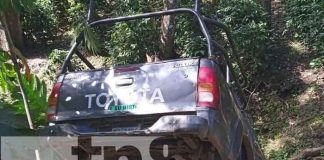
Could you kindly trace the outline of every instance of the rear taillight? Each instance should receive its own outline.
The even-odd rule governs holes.
[[[51,93],[48,100],[48,104],[47,119],[48,121],[52,121],[56,120],[56,116],[57,108],[59,100],[60,89],[62,85],[62,83],[60,82],[56,83],[55,83]]]
[[[209,67],[202,67],[199,69],[198,84],[198,94],[197,101],[198,101],[197,105],[200,107],[216,108],[219,106],[220,98],[220,93],[218,80],[215,72],[213,68]]]

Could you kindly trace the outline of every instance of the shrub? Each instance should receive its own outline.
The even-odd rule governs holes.
[[[324,55],[323,55],[319,57],[314,59],[310,62],[310,67],[313,68],[319,68],[324,67]]]
[[[267,64],[270,63],[266,61],[269,55],[270,54],[266,54],[269,48],[267,47],[271,41],[269,31],[267,24],[267,18],[266,13],[262,7],[259,4],[252,0],[231,0],[227,1],[221,1],[218,11],[218,16],[223,22],[229,26],[232,32],[234,40],[236,44],[242,61],[250,75],[255,74],[263,70],[268,67]]]
[[[190,57],[205,56],[207,55],[207,51],[206,46],[207,43],[201,33],[200,28],[196,23],[196,19],[192,17],[183,16],[180,16],[176,17],[176,22],[175,43],[175,49],[180,57]]]
[[[220,19],[230,26],[234,35],[234,39],[236,43],[241,57],[248,70],[253,74],[267,67],[267,48],[269,41],[269,31],[267,27],[266,15],[262,7],[252,0],[230,0],[228,1],[222,1],[220,6],[215,6],[207,4],[203,12],[208,15],[212,16],[219,15]],[[145,61],[145,53],[153,54],[156,53],[161,53],[160,30],[160,18],[155,19],[145,19],[124,23],[119,23],[114,26],[104,27],[100,27],[101,35],[100,33],[101,41],[107,41],[104,45],[107,52],[114,57],[115,63],[119,64],[136,63]],[[181,57],[206,56],[206,42],[200,31],[197,21],[193,18],[184,15],[182,16],[176,16],[175,51]],[[142,0],[138,1],[128,1],[118,0],[108,5],[104,0],[96,1],[99,5],[98,12],[100,17],[107,17],[105,6],[108,10],[110,18],[122,15],[129,15],[157,10],[161,10],[164,5],[160,2],[146,3]],[[86,2],[81,0],[74,0],[69,10],[71,15],[78,15],[79,11],[83,11],[80,13],[85,13],[86,6]],[[178,7],[193,7],[193,0],[178,1]],[[79,19],[85,20],[85,17]],[[222,44],[226,44],[224,41]]]
[[[67,52],[62,50],[55,49],[50,53],[48,58],[51,64],[63,64],[64,61],[67,54]]]
[[[116,63],[121,64],[144,62],[146,61],[145,54],[161,54],[163,49],[160,41],[161,27],[161,20],[158,16],[157,18],[147,19],[143,19],[132,22],[120,23],[113,27],[113,29],[108,33],[109,37],[107,46],[110,54],[114,57]],[[192,18],[187,16],[176,16],[175,44],[174,49],[178,56],[183,57],[200,56],[205,55],[206,43],[200,33],[200,28],[196,25],[196,21]],[[115,4],[114,10],[111,14],[115,16],[135,14],[157,10],[161,10],[163,7],[162,1],[148,4],[143,1],[130,1],[127,3],[118,0]],[[179,2],[178,6],[185,6],[192,7],[194,3],[190,0],[180,1]]]
[[[34,5],[35,6],[23,12],[22,20],[23,30],[26,38],[35,42],[39,42],[37,41],[44,42],[53,39],[53,37],[55,37],[57,29],[56,20],[53,10],[51,1],[49,0],[36,0]]]
[[[115,64],[124,64],[144,62],[146,61],[145,54],[153,54],[159,52],[159,45],[160,23],[158,19],[141,19],[131,22],[119,23],[110,28],[105,28],[108,29],[106,41],[107,39],[105,46],[109,53],[113,58]],[[146,12],[153,10],[152,6],[144,4],[142,0],[140,1],[129,1],[125,2],[120,0],[114,4],[114,9],[110,12],[114,16],[129,15]]]
[[[116,25],[110,32],[110,38],[108,48],[110,55],[112,55],[116,64],[124,64],[144,62],[146,61],[145,54],[147,53],[149,54],[159,52],[159,32],[154,27],[153,21],[148,19],[144,20],[139,20],[134,23],[130,22],[131,23],[121,23]]]
[[[8,103],[10,103],[15,112],[18,114],[24,115],[25,113],[24,105],[21,93],[20,92],[15,71],[13,65],[8,62],[8,58],[4,52],[0,52],[0,91],[1,89],[0,96],[5,97]],[[47,106],[47,95],[46,86],[45,82],[40,80],[37,76],[31,74],[31,79],[27,81],[23,74],[22,78],[25,88],[28,99],[33,120],[36,124],[40,125],[45,123],[45,114]]]
[[[273,56],[272,47],[273,47],[272,40],[270,37],[270,31],[268,25],[266,12],[263,7],[253,0],[230,0],[221,2],[219,6],[215,6],[209,3],[205,4],[203,10],[204,14],[210,17],[215,17],[229,26],[231,31],[239,53],[245,68],[249,75],[254,75],[260,73],[269,67],[270,63],[269,59]],[[195,19],[190,17],[181,16],[176,18],[177,24],[176,37],[176,48],[178,52],[182,57],[201,56],[206,56],[207,52],[206,45],[206,41],[202,35]],[[222,38],[223,36],[222,31],[216,28],[210,27],[210,31],[214,39],[227,48],[228,44],[226,38]],[[181,1],[181,6],[192,7],[192,1]]]
[[[285,4],[286,29],[292,32],[294,37],[302,41],[306,44],[312,49],[317,52],[324,55],[324,23],[323,19],[324,15],[324,0],[287,0]]]

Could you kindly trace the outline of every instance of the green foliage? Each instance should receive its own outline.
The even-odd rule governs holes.
[[[161,18],[149,19],[144,19],[131,22],[119,23],[114,26],[91,28],[85,23],[87,10],[87,0],[69,0],[69,8],[60,8],[59,10],[67,11],[68,16],[66,17],[73,25],[75,35],[84,32],[85,48],[91,53],[103,55],[107,55],[106,53],[113,57],[115,64],[123,64],[145,62],[145,54],[162,54],[160,38],[161,30]],[[217,17],[229,25],[233,32],[233,36],[238,48],[243,63],[251,75],[264,71],[270,61],[269,58],[272,54],[269,49],[271,41],[266,21],[267,17],[262,7],[253,0],[230,0],[228,1],[222,1],[219,6],[214,6],[210,4],[206,4],[206,8],[202,11],[207,15],[213,17]],[[205,39],[202,35],[195,19],[184,15],[176,17],[175,50],[179,57],[188,57],[205,56],[207,52]],[[105,0],[96,0],[97,14],[95,18],[112,17],[135,14],[157,10],[163,9],[163,1],[150,1],[149,3],[143,0],[133,1],[117,0],[108,4]],[[50,0],[37,0],[37,5],[42,4],[39,8],[47,8],[46,12],[43,12],[46,18],[37,18],[42,20],[37,20],[33,17],[25,20],[27,27],[31,30],[25,33],[31,37],[49,37],[43,34],[55,35],[51,29],[56,28],[54,24],[56,21],[53,11]],[[182,1],[178,1],[178,6],[192,8],[193,4],[192,0],[186,0]],[[222,37],[218,29],[212,32],[218,32],[215,37]],[[221,39],[221,44],[226,44],[226,38]],[[31,29],[42,29],[39,32]],[[48,24],[42,24],[43,19]],[[50,16],[52,19],[45,19]],[[99,29],[100,34],[96,33]],[[51,28],[46,27],[51,25]],[[40,35],[35,34],[40,32]]]
[[[212,16],[223,14],[220,18],[232,28],[235,40],[239,50],[240,55],[246,66],[247,70],[251,70],[251,75],[267,67],[267,45],[269,45],[269,31],[267,27],[266,15],[262,7],[253,0],[232,0],[222,2],[221,6],[217,7],[207,4],[207,9],[204,10],[205,14]],[[137,63],[145,61],[145,54],[150,54],[161,53],[160,30],[160,18],[156,19],[145,19],[132,22],[120,23],[112,27],[100,28],[100,30],[108,30],[105,37],[101,36],[101,40],[105,40],[105,49],[114,59],[114,63],[118,64]],[[180,57],[193,57],[206,55],[206,42],[195,19],[187,16],[176,16],[175,51]],[[128,1],[118,0],[107,6],[107,2],[97,1],[99,9],[106,11],[105,7],[110,9],[108,11],[110,17],[114,17],[122,15],[129,15],[157,10],[161,10],[163,6],[162,2],[146,3],[142,0],[138,1]],[[82,1],[74,2],[74,11],[78,10],[85,13],[86,3]],[[192,0],[179,1],[178,6],[191,8],[193,4]],[[86,36],[89,36],[89,42],[100,36],[93,36],[90,31]],[[86,44],[87,48],[92,45]],[[218,33],[217,36],[222,35]],[[103,12],[103,17],[105,17]]]
[[[22,16],[23,20],[22,19],[23,30],[25,34],[25,37],[30,40],[36,42],[44,42],[53,39],[56,35],[57,29],[57,25],[56,23],[57,21],[54,15],[53,8],[53,6],[50,0],[36,0],[33,8],[24,11]]]
[[[110,28],[107,34],[107,41],[105,45],[110,55],[113,56],[114,62],[117,64],[124,64],[144,62],[146,61],[145,54],[151,54],[160,53],[159,49],[160,45],[159,39],[160,29],[159,31],[160,23],[158,19],[142,19],[136,21],[124,23],[119,23],[114,26]],[[154,8],[150,5],[146,5],[143,1],[125,1],[120,0],[115,3],[115,8],[110,13],[116,16],[119,15],[129,15],[139,13],[147,12],[152,10]]]
[[[292,155],[296,152],[296,147],[293,143],[288,141],[289,142],[286,142],[283,149],[275,150],[277,151],[272,150],[269,155],[269,160],[289,160]]]
[[[286,29],[293,33],[294,37],[301,40],[311,48],[320,54],[324,54],[324,23],[323,19],[324,15],[324,0],[287,0],[285,6]]]
[[[179,15],[181,16],[176,16],[176,20],[175,45],[175,49],[180,57],[190,57],[207,56],[207,43],[203,35],[202,35],[200,26],[199,26],[196,18],[191,16]],[[204,12],[204,14],[209,16],[215,13],[215,12],[217,8],[214,6],[208,4],[204,4],[203,14]],[[184,0],[180,2],[179,2],[178,6],[190,8],[194,8],[194,4],[192,0]],[[208,8],[208,10],[205,9]]]
[[[88,27],[85,23],[87,7],[87,1],[83,0],[73,0],[69,2],[70,6],[68,10],[68,19],[74,21],[75,35],[82,32],[84,33],[85,43],[86,49],[93,53],[103,55],[100,51],[107,53],[112,56],[116,64],[136,63],[145,61],[145,54],[152,54],[161,53],[160,32],[160,18],[152,19],[145,19],[124,23],[119,23],[114,26],[104,27],[92,29]],[[269,52],[268,48],[270,41],[269,34],[269,30],[267,26],[266,15],[262,7],[253,0],[231,0],[222,2],[220,6],[213,6],[207,3],[207,8],[204,10],[205,14],[213,17],[217,16],[223,21],[231,27],[241,58],[246,65],[245,68],[252,74],[262,71],[266,68],[269,61]],[[206,42],[195,19],[187,16],[176,16],[175,51],[180,57],[206,56]],[[118,0],[108,5],[104,0],[96,1],[98,9],[99,17],[114,17],[122,15],[129,15],[157,10],[161,10],[163,7],[162,1],[153,1],[149,3],[143,0],[135,1],[130,1]],[[194,3],[190,0],[187,0],[178,2],[178,6],[185,7],[192,7]],[[95,32],[95,30],[103,31],[100,35]],[[217,36],[222,35],[217,32]],[[226,45],[225,41],[221,43]]]
[[[83,34],[84,41],[86,49],[93,54],[97,54],[100,53],[101,48],[102,48],[99,35],[97,33],[94,29],[89,27],[88,25],[84,23],[80,23],[75,30],[74,35],[76,39],[79,34]]]
[[[44,78],[51,82],[54,82],[56,78],[58,69],[59,68],[61,67],[64,61],[66,56],[67,56],[67,51],[56,49],[54,49],[49,55],[48,60],[49,58],[48,68],[45,73]]]
[[[161,19],[159,18],[145,19],[124,23],[119,23],[108,32],[108,39],[106,45],[107,49],[114,59],[114,62],[118,64],[123,64],[145,62],[145,54],[163,54],[162,51],[163,51],[160,39],[161,29]],[[175,48],[174,49],[178,56],[182,57],[201,56],[206,54],[206,43],[200,32],[199,26],[197,26],[194,18],[186,16],[176,16]],[[142,0],[138,1],[123,1],[122,0],[114,2],[113,10],[109,12],[114,16],[127,15],[135,14],[157,10],[163,10],[163,5],[162,1],[153,1],[149,3]],[[184,1],[178,1],[178,6],[186,7],[184,6],[192,7],[193,3],[191,0]]]
[[[206,47],[206,42],[201,34],[199,26],[196,23],[195,19],[191,17],[183,16],[178,16],[180,17],[176,17],[176,22],[175,43],[175,48],[180,56],[183,57],[189,57],[206,56],[207,52]]]
[[[96,55],[97,54],[101,54],[102,48],[103,48],[102,43],[101,37],[94,28],[90,28],[86,22],[87,9],[87,5],[88,1],[80,0],[71,0],[73,1],[68,1],[70,2],[70,6],[67,10],[69,23],[72,24],[73,34],[74,38],[74,42],[75,40],[79,34],[83,34],[84,41],[85,43],[83,44],[88,51],[92,54]]]
[[[28,94],[28,99],[32,116],[34,122],[39,125],[41,124],[45,124],[46,120],[46,116],[45,115],[47,107],[47,90],[45,82],[40,80],[36,75],[32,75],[30,80],[26,80],[24,75],[23,81],[26,91],[27,96]],[[12,96],[15,100],[13,104],[18,114],[23,114],[24,116],[25,112],[24,103],[23,103],[21,94],[17,92],[13,93],[12,92]]]
[[[53,11],[55,16],[57,20],[58,26],[59,24],[59,28],[66,27],[71,24],[67,23],[69,22],[67,18],[68,17],[69,17],[68,13],[68,9],[70,6],[68,0],[51,0],[51,2],[53,5]]]
[[[319,68],[324,67],[324,55],[322,56],[321,56],[312,60],[310,63],[310,66],[313,68]]]
[[[67,52],[62,50],[55,49],[50,53],[48,58],[51,64],[61,64],[63,63],[65,58],[67,54]]]
[[[115,26],[110,32],[110,39],[108,44],[108,48],[109,52],[113,57],[116,64],[127,64],[132,63],[145,62],[145,54],[147,54],[159,52],[159,41],[158,43],[159,35],[158,31],[154,25],[154,21],[147,19],[139,21],[135,21],[138,23],[120,23]]]
[[[267,26],[267,17],[263,8],[253,0],[231,0],[222,2],[221,6],[217,7],[207,4],[207,9],[204,10],[205,14],[213,17],[221,15],[220,19],[230,26],[233,32],[233,36],[238,48],[241,58],[246,65],[246,69],[251,71],[252,74],[262,71],[267,67],[268,61],[268,48],[270,41],[269,34],[269,30]],[[160,27],[159,25],[160,21],[157,21],[149,25],[143,25],[119,24],[109,33],[112,33],[108,50],[115,57],[117,56],[116,63],[131,63],[140,62],[143,57],[143,53],[149,53],[162,52],[158,49],[160,42],[159,37]],[[175,51],[181,57],[187,57],[206,56],[206,42],[202,34],[195,18],[187,16],[176,16]],[[147,10],[140,7],[141,1],[136,2],[128,2],[133,4],[125,4],[117,5],[121,11],[117,10],[115,14],[119,15],[122,13],[127,14],[126,9],[129,7],[128,14],[133,14]],[[187,7],[192,7],[193,5],[192,1],[188,0],[179,2],[178,6]],[[226,44],[226,39],[221,39],[221,44]],[[153,46],[155,47],[148,48],[142,47],[143,44],[147,46]],[[148,37],[148,35],[157,34],[155,38],[152,36]],[[216,35],[217,36],[221,36],[218,29]],[[143,28],[142,30],[138,29],[139,27]]]
[[[75,28],[81,23],[85,23],[84,22],[86,18],[87,8],[87,1],[83,1],[81,2],[78,0],[71,0],[69,8],[68,7],[67,12],[69,16],[65,18],[67,18],[70,24],[72,24],[72,27]]]
[[[12,64],[8,62],[8,58],[4,52],[0,52],[0,83],[1,97],[5,96],[7,100],[11,99],[10,103],[16,113],[24,115],[25,113],[24,105],[21,93],[18,84],[16,74],[14,68]],[[23,74],[23,84],[24,84],[30,105],[31,112],[33,119],[36,124],[45,124],[45,114],[47,103],[47,95],[46,86],[45,82],[40,80],[37,76],[33,75],[31,76],[31,80],[27,81]]]
[[[53,82],[54,81],[55,81],[57,77],[56,77],[58,72],[64,61],[68,53],[68,52],[64,50],[55,49],[50,53],[49,58],[48,69],[46,70],[46,74],[43,78]],[[86,65],[79,59],[77,55],[73,55],[71,59],[71,65],[72,69],[76,71],[79,70],[83,70],[88,69]]]
[[[222,1],[219,7],[218,14],[219,18],[226,24],[230,26],[233,36],[234,40],[236,43],[241,59],[245,65],[246,70],[253,74],[264,70],[269,62],[267,62],[268,55],[273,53],[267,53],[269,48],[268,47],[271,40],[269,35],[269,30],[267,26],[267,18],[266,14],[264,10],[259,4],[252,0],[229,0],[227,1]]]
[[[36,1],[34,0],[13,0],[15,1],[11,0],[1,0],[0,3],[0,11],[7,11],[8,9],[10,10],[12,8],[19,12],[20,11],[24,8],[28,8],[32,7],[34,2]]]
[[[13,66],[8,62],[9,58],[5,53],[0,51],[0,90],[4,91],[2,92],[7,92],[12,91],[15,87],[15,83],[13,83],[13,81],[15,78],[15,72]]]

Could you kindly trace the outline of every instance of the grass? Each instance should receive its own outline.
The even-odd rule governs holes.
[[[255,129],[265,156],[270,160],[287,160],[302,150],[308,148],[318,147],[324,145],[324,84],[324,71],[320,69],[314,69],[308,64],[312,59],[312,54],[305,47],[302,43],[295,42],[287,42],[286,48],[281,48],[282,59],[278,59],[279,63],[278,69],[273,69],[266,75],[264,79],[260,79],[262,86],[252,96],[253,107],[248,110],[253,120]]]

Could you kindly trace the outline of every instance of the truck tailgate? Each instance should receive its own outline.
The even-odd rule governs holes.
[[[141,64],[115,68],[107,70],[101,70],[85,71],[69,73],[65,75],[62,84],[59,97],[59,102],[57,112],[57,121],[71,119],[106,117],[128,115],[139,115],[163,113],[178,112],[195,111],[196,103],[197,81],[199,62],[199,58],[191,59],[181,59],[156,63]]]

